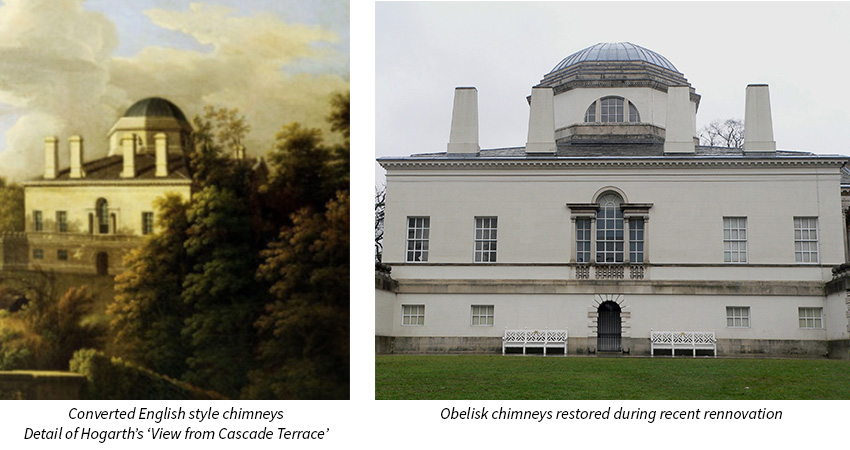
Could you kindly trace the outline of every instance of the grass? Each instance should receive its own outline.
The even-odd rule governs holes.
[[[376,399],[444,399],[467,400],[521,399],[525,400],[564,399],[608,400],[617,399],[670,399],[685,400],[708,399],[850,399],[850,361],[794,359],[639,358],[633,357],[616,358],[477,355],[441,355],[437,356],[401,355],[378,355],[376,359]]]

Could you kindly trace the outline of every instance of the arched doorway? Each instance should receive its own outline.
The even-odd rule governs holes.
[[[96,256],[96,270],[98,275],[108,275],[109,265],[109,261],[107,252],[99,252]]]
[[[598,308],[597,351],[610,352],[617,352],[621,351],[622,324],[621,323],[621,308],[616,302],[610,301],[604,301]]]

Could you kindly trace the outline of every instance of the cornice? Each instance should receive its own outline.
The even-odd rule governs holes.
[[[718,167],[839,167],[847,161],[842,157],[822,157],[818,158],[796,157],[771,159],[675,157],[622,157],[614,159],[573,157],[562,157],[553,159],[515,158],[506,157],[504,158],[424,159],[378,159],[379,164],[386,169],[395,168],[444,168],[467,169],[508,168],[545,168],[568,167],[574,168],[649,167],[663,168]]]
[[[133,187],[146,186],[168,186],[191,187],[192,181],[188,179],[167,179],[163,180],[147,179],[131,179],[109,180],[76,179],[72,180],[50,180],[52,181],[41,180],[29,181],[21,183],[24,187],[59,187],[82,186]]]

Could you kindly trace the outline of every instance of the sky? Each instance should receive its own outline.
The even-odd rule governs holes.
[[[85,158],[89,160],[106,154],[106,132],[133,102],[152,96],[163,96],[178,105],[189,118],[202,112],[204,106],[238,108],[252,128],[245,142],[249,156],[263,155],[271,148],[276,133],[287,123],[297,122],[327,131],[328,101],[333,93],[348,91],[350,75],[349,0],[302,1],[298,0],[220,0],[198,1],[175,0],[1,0],[0,5],[0,175],[21,181],[36,176],[43,170],[43,145],[46,135],[60,138],[60,166],[67,165],[67,137],[81,134],[85,143]]]
[[[474,86],[478,89],[480,146],[486,148],[524,146],[527,139],[528,113],[526,98],[534,86],[566,56],[600,42],[630,42],[661,54],[674,64],[702,97],[697,115],[697,130],[715,119],[743,118],[747,84],[769,84],[775,141],[778,149],[850,155],[850,141],[843,138],[850,125],[850,89],[844,88],[848,67],[850,4],[842,2],[823,3],[769,2],[468,2],[376,3],[375,147],[377,156],[404,156],[416,153],[445,152],[448,141],[455,86]],[[375,164],[375,183],[383,182],[383,170]]]

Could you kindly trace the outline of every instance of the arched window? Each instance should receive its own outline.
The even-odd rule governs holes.
[[[640,122],[640,116],[638,110],[634,104],[622,97],[612,96],[608,96],[597,100],[590,104],[585,113],[584,118],[584,122],[589,123],[599,122],[604,123],[622,123],[626,122],[635,123]],[[628,109],[628,115],[626,115],[626,109]],[[628,108],[625,107],[628,103]]]
[[[108,203],[105,199],[101,198],[96,201],[97,227],[99,234],[109,234],[109,218]]]
[[[609,192],[601,196],[598,200],[599,208],[597,212],[596,229],[596,263],[622,263],[624,260],[624,220],[623,212],[619,205],[623,202],[621,197],[613,192]]]
[[[589,279],[593,273],[587,268],[596,264],[595,279],[621,279],[626,275],[631,279],[644,279],[645,264],[649,262],[647,248],[647,223],[652,203],[631,203],[623,191],[613,186],[607,186],[597,191],[590,203],[568,203],[575,226],[575,245],[576,279]],[[615,266],[619,264],[625,264],[629,266],[628,274]]]

